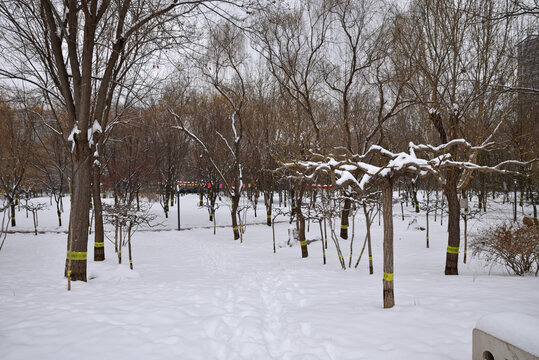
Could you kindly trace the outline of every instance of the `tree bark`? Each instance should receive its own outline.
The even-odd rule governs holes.
[[[308,251],[306,239],[305,234],[306,227],[305,226],[305,219],[302,210],[302,200],[304,192],[304,186],[301,186],[301,190],[296,192],[295,205],[296,206],[295,211],[297,216],[298,228],[298,237],[300,242],[301,248],[302,258],[308,257]]]
[[[444,190],[448,203],[448,244],[446,256],[446,260],[445,275],[458,275],[458,255],[460,243],[460,206],[457,193],[458,171],[459,170],[453,169],[448,170],[446,184]]]
[[[94,245],[94,261],[105,261],[104,242],[103,209],[102,205],[101,194],[100,182],[101,176],[101,170],[99,166],[93,164],[92,168],[93,178],[93,182],[92,186],[93,190],[94,212],[95,222]]]
[[[267,217],[267,226],[272,226],[272,215],[273,195],[273,191],[264,191],[264,200],[266,209]]]
[[[237,211],[239,203],[239,195],[237,196],[233,196],[232,199],[232,208],[231,210],[232,224],[234,239],[235,240],[239,240],[240,236],[237,217]]]
[[[55,199],[57,211],[58,220],[59,226],[60,228],[62,225],[62,219],[60,206],[59,205],[61,200],[60,196],[57,201],[55,196]]]
[[[384,234],[384,241],[383,245],[384,255],[383,267],[384,271],[383,278],[383,298],[384,308],[392,308],[394,304],[393,257],[393,223],[392,200],[392,181],[384,178],[382,185]]]
[[[347,198],[344,202],[344,206],[341,215],[341,222],[340,237],[344,239],[348,239],[349,214],[351,206],[351,200]]]
[[[128,248],[129,264],[131,271],[133,268],[132,252],[131,241],[132,229],[133,225],[134,224],[130,223],[128,229]]]
[[[70,219],[73,230],[72,249],[71,254],[68,252],[66,261],[65,276],[67,276],[69,258],[71,255],[71,281],[87,281],[87,273],[86,269],[87,259],[88,235],[89,219],[90,194],[89,190],[90,186],[91,167],[90,162],[90,150],[87,142],[77,143],[76,155],[74,157],[73,164],[74,172],[72,180],[71,216]],[[69,250],[69,238],[67,247]]]
[[[372,255],[371,236],[371,231],[370,231],[372,220],[371,222],[371,217],[367,209],[367,205],[363,202],[363,208],[366,221],[366,226],[368,251],[369,261],[369,274],[373,274],[373,259]],[[402,201],[401,203],[401,208],[402,206]]]

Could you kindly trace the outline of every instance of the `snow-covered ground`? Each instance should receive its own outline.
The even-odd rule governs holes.
[[[472,257],[465,266],[460,256],[460,276],[443,276],[447,239],[446,228],[431,218],[431,248],[425,248],[425,232],[408,225],[416,217],[409,207],[404,222],[400,218],[400,204],[395,204],[395,308],[382,309],[382,228],[376,219],[373,225],[374,275],[368,275],[368,260],[364,257],[357,269],[341,270],[333,244],[329,241],[328,264],[323,266],[320,240],[309,244],[309,257],[302,260],[299,247],[281,247],[273,254],[271,228],[264,225],[249,225],[243,242],[233,241],[231,227],[218,227],[216,236],[208,221],[207,210],[197,208],[197,196],[189,195],[181,199],[182,227],[191,230],[176,231],[176,205],[166,221],[158,204],[153,208],[163,224],[158,229],[137,232],[133,240],[134,270],[130,270],[127,261],[118,266],[112,243],[105,241],[107,260],[101,263],[88,262],[89,282],[74,282],[72,292],[67,292],[63,273],[66,248],[66,226],[58,228],[53,206],[40,214],[40,234],[22,233],[9,234],[0,256],[0,359],[7,359],[300,359],[471,359],[472,330],[479,317],[492,313],[516,311],[539,318],[539,278],[509,276],[503,268],[486,266]],[[493,204],[493,208],[482,219],[470,221],[469,227],[473,232],[481,223],[512,218],[509,205]],[[365,231],[362,216],[357,215],[355,228],[354,261],[360,250]],[[27,220],[21,208],[16,231],[33,231],[31,215]],[[229,209],[224,205],[217,211],[217,226],[230,225]],[[287,239],[288,222],[276,223],[276,236],[281,244]],[[248,223],[264,222],[265,215],[261,201],[257,219],[249,212]],[[311,223],[308,239],[319,238],[318,225]],[[350,240],[341,240],[341,246],[347,257]],[[417,216],[417,225],[424,226],[424,213]]]

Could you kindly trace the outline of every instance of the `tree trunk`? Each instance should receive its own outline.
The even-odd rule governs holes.
[[[33,210],[35,211],[32,211],[33,217],[34,229],[34,233],[37,237],[38,234],[37,229],[38,224],[37,217],[37,210]]]
[[[100,181],[101,175],[101,171],[100,167],[94,165],[92,168],[93,178],[93,182],[92,186],[93,190],[94,212],[95,222],[94,245],[94,261],[105,261],[104,242],[103,210],[102,204],[101,195]]]
[[[383,248],[384,254],[383,267],[384,271],[383,278],[383,298],[384,308],[392,308],[395,304],[394,300],[393,261],[393,224],[392,201],[392,181],[385,179],[382,183],[383,210],[384,236]]]
[[[70,219],[71,223],[73,236],[71,254],[68,249],[65,271],[65,276],[67,276],[69,260],[71,256],[71,281],[87,281],[87,258],[88,236],[89,219],[91,166],[90,161],[90,150],[87,142],[82,142],[77,144],[76,152],[78,153],[74,159],[73,164],[74,172],[72,180],[71,205],[71,215]],[[69,250],[69,237],[67,247]]]
[[[237,217],[238,216],[237,211],[239,203],[239,195],[232,197],[232,208],[231,212],[232,222],[232,227],[234,236],[234,240],[239,240],[240,236]]]
[[[118,250],[118,254],[117,252],[118,258],[118,264],[121,264],[122,260],[121,251],[123,244],[123,235],[122,233],[123,225],[121,222],[119,225],[119,231]]]
[[[199,186],[199,206],[202,207],[203,207],[203,194],[204,194],[202,186]]]
[[[210,211],[209,217],[209,221],[212,222],[214,221],[215,213],[215,205],[217,197],[217,195],[215,192],[214,188],[212,188],[209,192]]]
[[[532,189],[531,194],[531,200],[533,207],[533,211],[534,223],[536,223],[536,225],[538,220],[537,215],[537,209],[534,194]]]
[[[467,215],[464,215],[464,248],[463,263],[466,264],[467,260]]]
[[[290,192],[291,211],[290,218],[290,223],[292,223],[293,219],[296,214],[296,206],[295,197],[295,193],[294,189],[291,189]],[[285,201],[286,203],[286,200]]]
[[[133,225],[131,222],[128,228],[128,252],[130,269],[132,270],[133,268],[132,254],[131,239],[132,229]]]
[[[271,226],[272,224],[272,212],[273,196],[273,192],[271,191],[265,191],[264,194],[264,200],[266,209],[267,217],[267,226]]]
[[[351,205],[351,200],[347,198],[344,202],[344,206],[341,215],[341,222],[340,237],[344,239],[348,239],[349,214]]]
[[[446,260],[445,275],[458,275],[458,258],[460,242],[460,206],[457,192],[458,170],[448,170],[447,179],[444,190],[448,205],[448,244],[446,256]]]
[[[301,247],[302,258],[308,257],[308,251],[305,233],[306,228],[305,225],[305,219],[303,215],[302,208],[302,200],[304,192],[304,186],[302,186],[300,191],[296,192],[297,195],[295,201],[295,206],[296,206],[295,210],[297,217],[298,227],[298,231],[299,239]]]
[[[11,226],[14,227],[16,226],[15,209],[16,206],[14,200],[13,202],[12,200],[10,209],[11,215]]]
[[[420,212],[419,204],[417,196],[417,186],[418,185],[414,184],[412,189],[413,201],[412,199],[415,208],[415,212],[418,213]]]
[[[55,199],[57,211],[59,227],[63,226],[62,225],[62,219],[61,212],[59,204],[60,199],[59,198],[57,202],[56,199]]]
[[[118,251],[118,233],[119,229],[118,218],[116,215],[114,223],[115,225],[115,239],[114,244],[116,254]]]
[[[321,239],[322,250],[323,258],[323,264],[326,264],[326,257],[324,243],[324,237],[322,225],[322,220],[320,220],[319,223]]]

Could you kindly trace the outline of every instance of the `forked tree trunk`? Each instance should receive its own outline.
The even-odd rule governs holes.
[[[76,155],[74,155],[73,163],[74,173],[72,181],[71,215],[70,219],[71,223],[73,236],[71,253],[69,253],[69,238],[67,247],[68,251],[65,269],[65,276],[67,276],[69,258],[71,258],[71,281],[87,281],[87,258],[88,236],[89,218],[91,169],[90,158],[90,149],[87,142],[77,143]]]
[[[101,176],[101,171],[99,166],[94,165],[92,168],[93,178],[93,182],[92,186],[93,190],[94,212],[95,222],[94,245],[94,261],[105,261],[104,242],[103,212],[101,196],[100,180]]]
[[[341,222],[340,237],[344,239],[348,239],[348,238],[349,216],[351,204],[351,200],[347,198],[346,198],[344,202],[344,206],[341,215]]]
[[[444,188],[444,192],[448,202],[448,244],[446,256],[446,260],[445,275],[458,275],[458,258],[460,243],[460,206],[457,192],[458,170],[449,170],[447,176],[447,181]]]
[[[367,211],[367,206],[364,202],[363,205],[363,209],[366,221],[367,243],[368,247],[369,265],[369,274],[373,275],[373,263],[371,239],[371,232],[370,230],[372,222],[371,217],[368,210]],[[401,205],[402,207],[402,203],[401,201]]]
[[[392,308],[395,304],[394,300],[393,261],[393,223],[392,200],[392,181],[385,178],[381,185],[382,187],[382,192],[384,232],[384,238],[383,249],[384,253],[383,268],[384,273],[383,276],[383,298],[384,308]]]

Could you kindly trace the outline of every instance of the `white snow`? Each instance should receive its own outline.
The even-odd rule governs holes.
[[[481,317],[476,324],[476,328],[493,336],[509,343],[535,356],[539,356],[539,343],[538,339],[539,329],[539,317],[526,315],[521,313],[513,312],[505,312],[492,314]]]
[[[88,129],[88,138],[89,146],[91,147],[94,143],[93,138],[94,134],[101,133],[102,133],[102,129],[98,121],[96,120],[94,120],[94,122],[91,128]]]
[[[78,127],[78,125],[76,122],[67,140],[72,143],[72,152],[74,151],[75,143],[75,137],[81,133],[81,131]]]
[[[382,309],[382,228],[375,219],[372,226],[374,275],[369,275],[365,256],[357,269],[341,270],[333,243],[329,242],[327,252],[328,265],[323,265],[320,240],[309,243],[309,257],[302,260],[298,246],[277,248],[277,254],[272,253],[272,229],[264,225],[248,225],[242,244],[233,240],[229,211],[224,200],[216,213],[217,236],[208,220],[208,210],[196,207],[197,195],[186,195],[180,201],[182,227],[190,230],[176,231],[176,203],[166,220],[159,205],[152,207],[163,223],[157,230],[136,232],[133,239],[134,269],[130,271],[126,257],[118,266],[111,241],[105,240],[106,262],[88,261],[88,283],[74,282],[71,293],[66,291],[66,281],[63,277],[68,213],[63,214],[64,225],[58,228],[54,206],[40,214],[40,231],[48,231],[37,236],[27,233],[9,234],[0,255],[0,350],[2,359],[67,359],[76,355],[79,360],[104,358],[133,360],[142,359],[413,359],[470,359],[472,347],[472,331],[478,319],[488,314],[515,311],[539,318],[539,278],[508,276],[502,267],[487,267],[478,259],[468,257],[468,264],[459,263],[460,276],[443,276],[447,236],[446,227],[431,219],[430,249],[425,248],[425,232],[406,226],[415,218],[419,226],[425,226],[425,213],[415,215],[412,208],[406,209],[405,221],[400,221],[400,203],[395,206],[395,308]],[[489,211],[480,221],[486,222],[511,218],[511,205],[491,202]],[[364,219],[358,216],[355,224],[354,261],[359,253],[365,233]],[[17,231],[33,231],[32,221],[21,209],[17,214]],[[284,245],[289,225],[287,221],[276,224],[277,241]],[[260,203],[257,218],[249,211],[247,223],[265,223],[265,213]],[[307,238],[312,241],[320,237],[318,223],[311,223]],[[475,231],[481,223],[469,220],[468,227]],[[350,241],[341,240],[341,249],[349,249]],[[69,212],[69,199],[64,199],[64,208]],[[93,249],[90,245],[88,258],[93,259]],[[276,221],[288,220],[282,215]]]

